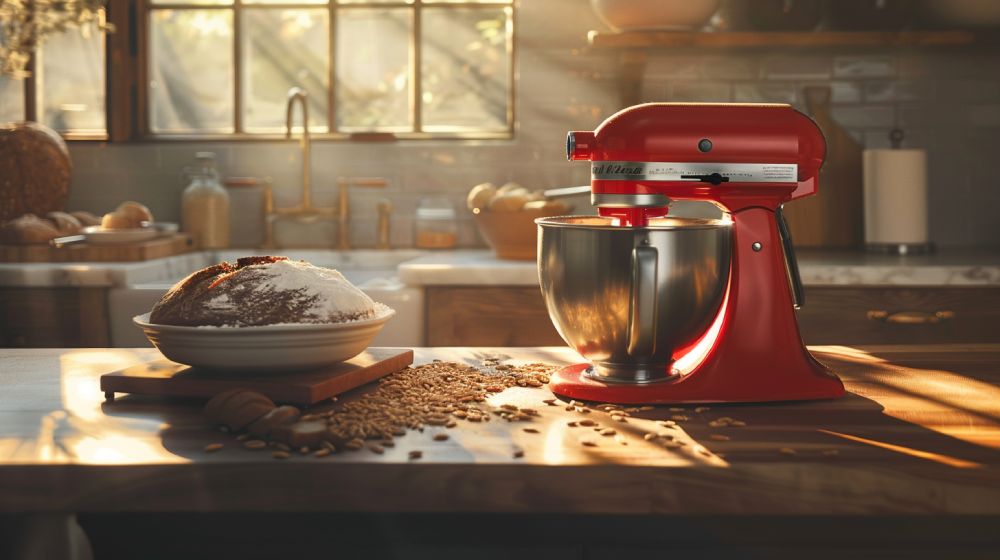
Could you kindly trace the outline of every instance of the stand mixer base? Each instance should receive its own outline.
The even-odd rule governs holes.
[[[817,377],[810,375],[802,386],[785,392],[772,389],[745,392],[741,395],[732,394],[720,396],[715,390],[704,394],[692,384],[684,382],[691,376],[696,376],[697,372],[671,377],[655,383],[640,383],[605,382],[588,374],[592,364],[581,363],[562,367],[550,376],[549,388],[557,395],[584,401],[617,403],[622,404],[667,404],[736,402],[760,402],[826,399],[837,398],[844,394],[843,385],[834,377]],[[766,380],[761,380],[764,388],[771,384]]]

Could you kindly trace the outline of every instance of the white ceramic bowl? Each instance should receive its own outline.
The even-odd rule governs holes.
[[[288,324],[248,327],[195,327],[149,324],[149,313],[134,317],[133,322],[143,330],[147,338],[170,360],[187,365],[212,369],[248,372],[295,371],[321,367],[345,361],[363,352],[389,319],[395,315],[395,310],[378,303],[377,316],[372,319],[343,323],[321,324]]]
[[[707,24],[719,7],[721,0],[591,0],[592,7],[599,18],[616,31],[665,30],[688,30],[697,29]]]

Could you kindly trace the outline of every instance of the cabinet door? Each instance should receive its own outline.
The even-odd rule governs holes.
[[[566,345],[556,331],[549,318],[541,292],[537,287],[442,287],[438,288],[427,288],[426,309],[427,345],[432,346],[561,346]]]
[[[947,288],[811,287],[806,290],[806,303],[798,312],[798,322],[806,344],[896,344],[1000,342],[1000,288]]]
[[[0,292],[0,347],[107,347],[109,343],[109,333],[106,288],[2,288]]]

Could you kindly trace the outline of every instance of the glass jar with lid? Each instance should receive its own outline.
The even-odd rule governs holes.
[[[454,206],[449,199],[442,197],[423,197],[418,203],[414,225],[414,243],[417,248],[430,249],[451,249],[456,246],[458,237],[457,218]]]

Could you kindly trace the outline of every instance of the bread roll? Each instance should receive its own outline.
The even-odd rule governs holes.
[[[498,195],[490,202],[490,210],[498,212],[515,212],[521,210],[527,202],[527,195],[516,193],[508,193],[510,194]]]
[[[269,435],[281,426],[294,422],[301,416],[300,410],[293,406],[283,405],[272,410],[262,417],[250,424],[247,429],[250,433],[256,436],[263,437]]]
[[[472,210],[487,208],[493,198],[496,194],[497,188],[491,183],[483,183],[472,188],[467,197],[467,207]]]
[[[267,397],[259,393],[244,389],[237,389],[219,393],[207,403],[204,411],[207,418],[213,423],[226,425],[231,431],[239,431],[267,414],[275,408],[275,404]]]
[[[58,230],[60,235],[65,236],[78,234],[82,228],[81,222],[75,217],[68,213],[55,211],[46,214],[46,218],[54,224]]]
[[[135,201],[126,201],[119,205],[115,212],[123,214],[128,217],[131,224],[129,227],[136,228],[142,227],[142,222],[153,222],[153,215],[147,207]]]
[[[523,191],[526,193],[528,189],[525,189],[518,184],[513,182],[508,182],[498,189],[496,194],[499,195],[509,194],[511,193]]]
[[[129,229],[133,228],[132,221],[126,214],[116,211],[114,212],[105,214],[102,219],[101,226],[104,229]]]
[[[85,227],[101,225],[102,218],[88,212],[82,211],[69,212],[74,217]]]
[[[20,217],[5,223],[0,229],[0,240],[8,244],[42,244],[47,243],[52,239],[60,236],[60,232],[50,221],[41,219],[32,214],[26,214]]]
[[[563,215],[569,212],[569,207],[565,204],[561,202],[553,200],[541,200],[539,201],[529,201],[524,206],[524,210],[536,210],[545,212],[551,215]]]

